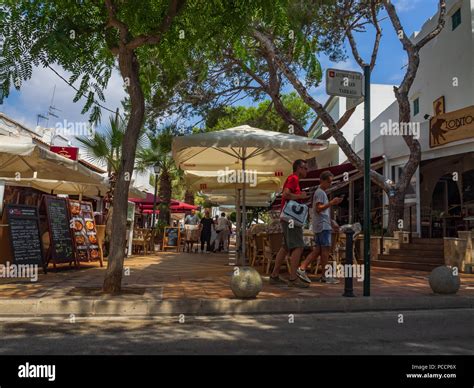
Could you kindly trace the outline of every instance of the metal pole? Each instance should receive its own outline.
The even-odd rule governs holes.
[[[239,188],[237,189],[236,206],[237,217],[236,234],[236,243],[237,259],[237,263],[240,264],[241,262],[241,245],[242,247],[241,240],[242,236],[241,227],[241,189]]]
[[[242,209],[242,222],[243,224],[241,229],[242,231],[242,263],[244,266],[247,264],[246,255],[246,230],[247,232],[246,223],[246,177],[245,170],[246,148],[243,148],[242,171],[243,169],[243,185],[242,200],[243,204]]]
[[[345,269],[348,268],[347,265],[353,266],[353,240],[354,230],[350,229],[345,229],[346,239],[346,244],[344,265]],[[347,274],[346,270],[345,271],[344,291],[343,296],[346,297],[354,297],[353,288],[353,275],[354,271],[351,271],[351,276],[346,276]],[[355,269],[354,267],[351,268]]]
[[[371,70],[369,64],[364,67],[364,87],[365,91],[364,100],[364,195],[364,274],[364,279],[363,296],[370,296],[370,240],[370,212],[371,186],[370,175],[371,143],[370,122],[371,118],[370,107],[370,82]]]
[[[157,186],[158,176],[159,175],[155,174],[155,182],[154,195],[154,199],[152,217],[152,222],[151,229],[154,230],[155,226],[155,214],[156,204],[157,190]]]

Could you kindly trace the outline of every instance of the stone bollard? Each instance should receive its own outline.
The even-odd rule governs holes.
[[[245,299],[249,299],[256,298],[259,293],[262,289],[263,283],[260,274],[254,268],[250,267],[235,267],[232,276],[230,285],[232,290],[234,294],[237,298]]]
[[[441,294],[456,294],[460,287],[460,278],[457,267],[439,266],[432,271],[429,277],[429,282],[430,286],[434,293]]]

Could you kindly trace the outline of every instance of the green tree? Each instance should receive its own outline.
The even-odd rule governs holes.
[[[407,36],[400,21],[394,4],[388,0],[361,0],[357,1],[345,0],[328,6],[329,10],[328,15],[335,16],[334,20],[335,24],[344,29],[345,36],[349,42],[354,58],[362,68],[368,66],[371,72],[375,65],[381,38],[382,31],[379,25],[378,15],[383,5],[408,57],[408,63],[405,76],[400,86],[393,89],[399,106],[399,123],[407,123],[411,120],[409,93],[417,72],[420,60],[419,55],[420,50],[440,33],[445,24],[446,6],[445,0],[439,0],[439,13],[437,23],[431,32],[422,38],[415,44]],[[354,151],[342,133],[341,129],[353,113],[354,109],[346,112],[338,122],[333,119],[321,103],[312,96],[309,91],[314,84],[306,75],[306,82],[302,82],[300,69],[305,75],[313,73],[313,67],[304,65],[299,68],[300,62],[296,61],[298,53],[288,56],[284,42],[288,41],[287,34],[291,24],[280,24],[281,18],[285,18],[284,12],[277,11],[267,21],[268,25],[277,27],[273,28],[255,24],[251,27],[253,35],[301,97],[321,119],[328,129],[328,135],[334,138],[349,160],[360,171],[364,171],[364,162]],[[398,220],[403,219],[405,194],[412,177],[419,165],[421,158],[421,145],[413,135],[404,135],[403,138],[410,151],[410,155],[398,182],[394,184],[386,177],[373,170],[369,171],[372,181],[385,191],[389,199],[389,215],[388,230],[390,234],[398,228]],[[374,27],[375,35],[374,42],[370,60],[364,60],[360,54],[357,43],[353,35],[354,31],[360,31],[366,24],[370,24]],[[302,34],[299,38],[302,46],[311,46],[311,40]]]
[[[267,100],[260,103],[256,106],[232,106],[224,107],[210,117],[206,122],[206,130],[211,131],[224,129],[246,124],[258,128],[274,131],[288,133],[288,124],[276,110],[271,100]],[[295,92],[281,96],[281,101],[291,114],[303,128],[314,119],[314,116],[309,108]]]
[[[159,187],[158,194],[161,200],[159,207],[160,212],[158,220],[166,225],[170,225],[170,211],[169,209],[172,197],[173,180],[176,180],[179,174],[178,170],[171,155],[171,145],[174,134],[173,128],[168,126],[164,128],[158,133],[148,132],[146,133],[148,144],[137,151],[137,170],[143,171],[157,165],[160,169],[158,187]]]
[[[113,212],[113,196],[116,179],[117,174],[119,170],[122,150],[122,143],[126,128],[126,123],[117,115],[109,117],[109,125],[101,132],[95,131],[93,137],[76,137],[77,141],[81,144],[86,154],[86,158],[93,163],[107,166],[107,171],[109,182],[109,190],[106,194],[105,199],[107,211],[106,217],[106,242],[109,243],[111,235],[111,223]]]
[[[229,35],[236,35],[246,25],[249,12],[257,5],[244,0],[234,0],[231,7],[223,0],[196,1],[176,0],[142,0],[138,3],[130,0],[87,0],[75,1],[53,0],[4,0],[0,17],[0,35],[3,40],[0,62],[1,99],[8,97],[11,87],[21,88],[21,81],[31,78],[33,66],[49,67],[56,63],[72,73],[70,85],[81,79],[74,102],[85,97],[84,113],[90,112],[92,121],[100,121],[100,109],[98,100],[105,101],[104,92],[114,68],[120,72],[129,98],[130,111],[122,144],[122,153],[117,177],[114,200],[115,208],[112,224],[113,243],[111,247],[103,288],[105,292],[115,293],[120,291],[123,272],[128,191],[133,170],[138,139],[145,120],[145,100],[154,95],[168,96],[169,86],[179,81],[190,62],[191,48],[197,50],[211,42],[225,41]],[[155,66],[158,61],[161,67]]]

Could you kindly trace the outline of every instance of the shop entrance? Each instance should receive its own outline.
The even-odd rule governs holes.
[[[439,179],[434,189],[432,196],[432,206],[433,222],[432,237],[436,238],[441,237],[457,237],[457,231],[462,228],[464,223],[462,217],[461,197],[458,186],[454,180],[452,174],[446,174]]]

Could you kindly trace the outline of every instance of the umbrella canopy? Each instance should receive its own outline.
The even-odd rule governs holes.
[[[244,184],[242,170],[236,171],[234,173],[229,170],[225,171],[213,170],[215,171],[189,171],[185,173],[185,178],[190,188],[203,191],[212,190],[230,189],[235,191],[237,189],[243,189]],[[252,190],[264,190],[278,191],[282,184],[282,176],[275,176],[275,172],[254,172],[252,171],[247,173],[245,180],[245,184],[247,191]]]
[[[315,157],[319,151],[325,150],[330,145],[327,141],[253,128],[247,125],[241,126],[220,131],[195,134],[186,136],[179,136],[173,140],[172,151],[175,162],[183,171],[212,171],[219,172],[233,170],[242,170],[247,172],[242,176],[246,177],[249,170],[258,173],[272,172],[277,176],[286,176],[291,173],[294,160],[299,159],[309,159]],[[244,183],[242,191],[243,224],[242,233],[242,243],[239,247],[242,251],[242,256],[245,261],[246,197],[247,185]],[[241,209],[239,203],[237,209]]]
[[[33,143],[30,137],[12,137],[2,136],[0,143],[0,179],[12,185],[31,187],[49,193],[94,196],[104,195],[109,187],[107,178],[80,163],[56,154]],[[130,191],[133,195],[142,196],[141,192],[131,187]]]
[[[76,161],[69,159],[33,144],[31,138],[23,139],[6,137],[0,141],[0,177],[17,179],[15,180],[19,181],[26,178],[32,178],[61,181],[65,180],[79,183],[106,184],[106,178],[81,164]]]
[[[327,141],[254,128],[247,125],[218,131],[176,137],[173,141],[172,151],[174,160],[183,171],[212,171],[241,168],[241,161],[246,160],[246,169],[254,169],[261,173],[266,172],[282,173],[288,176],[292,171],[292,165],[295,159],[309,159],[316,156],[318,152],[328,148],[329,142]]]

